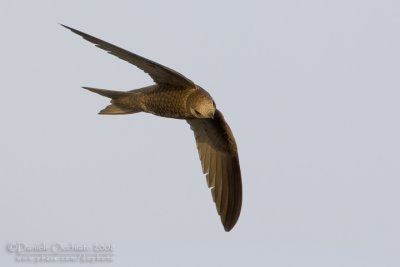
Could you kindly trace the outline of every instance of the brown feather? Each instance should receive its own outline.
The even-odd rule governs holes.
[[[153,61],[145,58],[114,45],[110,43],[104,41],[100,39],[67,26],[60,24],[64,27],[79,35],[86,40],[95,44],[98,48],[102,49],[115,56],[136,66],[151,76],[154,81],[159,84],[163,84],[175,86],[188,87],[195,87],[195,85],[192,81],[181,74],[167,67]]]
[[[242,203],[242,187],[240,167],[239,162],[236,143],[232,133],[221,112],[216,109],[214,119],[195,119],[187,120],[194,132],[200,158],[202,162],[203,172],[208,175],[208,180],[215,179],[214,183],[209,182],[209,186],[216,185],[212,188],[213,198],[222,222],[226,231],[230,231],[236,223],[239,217]]]

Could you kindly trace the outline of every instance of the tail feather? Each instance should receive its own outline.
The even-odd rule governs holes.
[[[82,87],[85,89],[98,94],[106,97],[111,98],[111,105],[109,105],[98,113],[101,114],[113,115],[130,114],[135,113],[143,111],[139,106],[132,106],[132,104],[127,104],[131,102],[128,98],[132,96],[132,92],[127,92],[115,91],[104,89],[95,88],[89,87]]]
[[[128,114],[135,113],[128,110],[126,110],[117,106],[113,104],[109,105],[98,113],[98,114],[105,115],[117,115]]]
[[[127,96],[131,93],[127,92],[115,91],[104,89],[95,88],[89,87],[81,87],[83,88],[90,91],[98,94],[112,99],[116,99],[120,97]]]

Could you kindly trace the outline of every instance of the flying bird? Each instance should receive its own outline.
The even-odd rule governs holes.
[[[225,120],[223,115],[216,107],[214,100],[206,90],[181,74],[167,67],[92,36],[67,26],[60,24],[64,27],[111,54],[134,65],[149,75],[156,84],[126,92],[87,87],[83,88],[111,99],[111,104],[98,113],[111,115],[124,114],[131,114],[141,112],[151,113],[158,116],[186,120],[189,124],[194,133],[203,172],[206,176],[208,185],[211,190],[213,199],[225,230],[230,231],[236,223],[240,214],[242,202],[242,187],[241,174],[237,146],[231,130]]]

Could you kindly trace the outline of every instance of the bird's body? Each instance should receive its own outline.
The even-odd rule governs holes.
[[[118,57],[135,65],[150,75],[157,84],[125,92],[87,87],[83,87],[86,89],[111,99],[111,104],[98,113],[111,115],[130,114],[141,112],[145,112],[164,117],[179,119],[185,119],[190,125],[194,132],[203,170],[207,177],[207,181],[210,188],[224,227],[226,231],[230,231],[235,224],[240,214],[242,199],[242,188],[240,167],[236,143],[232,133],[221,112],[217,110],[214,101],[208,92],[181,74],[164,66],[94,37],[66,26],[62,25],[99,47]]]
[[[153,85],[150,86],[125,92],[113,91],[101,89],[85,87],[86,89],[104,96],[112,98],[112,105],[113,105],[128,114],[139,112],[145,112],[164,117],[180,119],[192,119],[196,118],[190,110],[191,103],[204,99],[209,100],[212,104],[213,102],[211,97],[204,89],[196,87],[183,89],[167,85]],[[99,112],[102,114],[119,114],[106,111]],[[212,106],[209,112],[214,112]]]
[[[149,113],[159,116],[179,119],[194,118],[190,111],[187,107],[187,100],[190,94],[196,90],[194,88],[190,88],[183,90],[169,86],[156,86],[149,89],[146,89],[141,92],[143,101],[143,111]]]

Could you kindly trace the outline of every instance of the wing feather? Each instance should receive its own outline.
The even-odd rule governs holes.
[[[183,75],[167,67],[153,61],[145,58],[121,48],[112,44],[80,31],[67,26],[60,24],[64,27],[79,35],[86,40],[95,44],[98,48],[102,49],[115,56],[134,65],[145,72],[151,76],[154,81],[159,84],[163,84],[186,88],[187,87],[195,87],[194,83]]]
[[[222,222],[226,231],[230,231],[236,223],[239,217],[242,203],[242,189],[241,174],[236,143],[232,133],[221,112],[217,110],[214,115],[214,119],[193,119],[187,120],[194,132],[200,159],[202,164],[203,173],[207,174],[208,184],[211,189],[214,201]]]
[[[208,185],[208,187],[214,187],[215,185],[216,167],[218,156],[216,154],[218,153],[209,153],[211,154],[211,158],[210,159],[211,163],[209,171],[207,176],[208,180],[207,179]]]
[[[222,204],[221,206],[223,183],[225,167],[224,161],[222,161],[223,163],[221,167],[221,176],[216,182],[216,203],[218,214],[222,215]],[[222,217],[221,219],[223,219]]]

